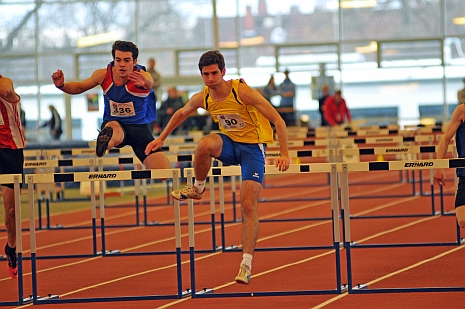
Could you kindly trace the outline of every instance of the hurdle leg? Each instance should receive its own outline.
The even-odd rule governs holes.
[[[93,254],[95,257],[98,253],[97,252],[97,235],[96,214],[96,199],[95,186],[95,182],[91,180],[90,184],[91,200],[91,205],[92,225],[92,229],[93,249]]]
[[[22,219],[21,211],[20,190],[19,181],[19,177],[15,175],[14,180],[14,193],[15,215],[16,241],[17,264],[18,270],[17,276],[18,278],[18,294],[19,304],[22,305],[23,301],[23,282],[22,259],[22,230],[21,217]]]
[[[214,252],[219,249],[218,248],[216,244],[216,231],[215,210],[215,204],[214,183],[214,177],[210,175],[209,179],[210,193],[210,213],[211,219],[212,239],[212,252]]]
[[[196,284],[195,277],[195,246],[194,237],[195,233],[194,224],[194,217],[193,200],[189,198],[187,202],[188,206],[188,225],[189,249],[190,263],[191,287],[190,289],[192,298],[195,298]],[[193,178],[192,171],[188,170],[186,176],[188,183],[193,183]]]
[[[336,289],[340,294],[343,289],[341,275],[340,247],[341,243],[339,220],[338,194],[337,177],[337,168],[336,164],[331,165],[332,172],[327,174],[330,176],[330,188],[331,202],[332,216],[333,238],[333,244],[335,252],[336,264]]]
[[[106,252],[105,233],[105,217],[104,206],[105,208],[104,201],[104,196],[103,181],[99,181],[99,188],[100,196],[99,194],[100,210],[100,221],[101,227],[100,225],[101,231],[101,255],[104,256]]]

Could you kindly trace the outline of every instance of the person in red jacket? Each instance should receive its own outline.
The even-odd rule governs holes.
[[[333,127],[339,125],[343,124],[345,122],[346,118],[349,123],[351,122],[351,115],[349,110],[344,99],[342,98],[341,94],[342,94],[340,90],[336,90],[334,95],[329,97],[325,100],[324,107],[324,114],[325,118],[329,125]]]

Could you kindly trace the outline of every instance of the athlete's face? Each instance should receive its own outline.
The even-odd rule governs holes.
[[[217,64],[213,64],[213,65],[206,66],[202,68],[202,72],[201,74],[205,85],[213,89],[218,87],[223,81],[223,77],[225,74],[225,70],[224,68],[221,72]]]
[[[133,70],[133,69],[137,62],[137,60],[133,59],[133,57],[132,52],[125,52],[117,50],[115,52],[115,57],[114,62],[116,70],[117,75],[122,78],[126,78]]]

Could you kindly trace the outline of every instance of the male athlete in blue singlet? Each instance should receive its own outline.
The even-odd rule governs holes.
[[[199,67],[205,86],[202,92],[194,94],[184,107],[176,111],[159,137],[147,146],[146,153],[150,153],[155,149],[160,149],[168,135],[177,127],[193,112],[200,108],[207,110],[219,126],[221,133],[210,134],[201,139],[196,149],[194,161],[195,177],[195,183],[181,190],[172,191],[172,197],[179,200],[192,199],[200,199],[204,191],[206,178],[211,166],[211,158],[213,157],[229,165],[240,165],[242,174],[241,195],[241,205],[243,222],[242,237],[242,244],[243,258],[240,265],[239,274],[234,278],[237,283],[248,284],[250,280],[253,254],[258,235],[259,225],[257,209],[258,200],[264,173],[266,144],[273,142],[273,132],[269,121],[275,125],[280,145],[280,157],[276,159],[276,166],[282,171],[286,171],[289,167],[286,125],[284,121],[273,106],[259,93],[254,89],[248,86],[242,79],[224,81],[224,77],[226,70],[223,56],[219,51],[213,50],[203,54],[199,61]]]
[[[459,158],[465,158],[465,104],[460,104],[455,109],[451,117],[451,119],[440,141],[437,151],[437,159],[444,159],[446,156],[449,144],[452,138],[455,136],[457,152]],[[456,174],[459,180],[455,201],[456,218],[458,223],[461,228],[465,228],[465,168],[456,168]],[[445,185],[445,173],[444,169],[436,169],[434,175],[434,182],[439,185]]]
[[[113,44],[112,51],[113,60],[106,68],[98,69],[87,79],[77,82],[64,82],[64,75],[61,69],[52,74],[52,79],[56,87],[68,94],[80,94],[99,85],[102,87],[104,96],[104,111],[102,129],[97,138],[96,155],[100,157],[104,155],[107,149],[114,147],[122,147],[126,145],[130,145],[141,162],[149,169],[162,169],[169,168],[169,162],[165,154],[158,149],[146,154],[145,150],[147,145],[154,139],[148,125],[156,119],[155,100],[155,95],[151,89],[153,82],[151,75],[145,71],[144,67],[136,64],[139,52],[137,46],[131,42],[117,41]]]

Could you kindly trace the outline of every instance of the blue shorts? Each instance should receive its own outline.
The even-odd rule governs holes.
[[[460,206],[464,206],[465,204],[465,177],[461,176],[459,176],[459,181],[456,194],[455,203],[455,208],[459,207]]]
[[[241,170],[242,180],[250,180],[258,182],[262,184],[264,175],[264,171],[266,148],[266,144],[250,144],[235,142],[225,135],[223,134],[217,134],[222,138],[223,144],[222,151],[220,155],[217,159],[221,161],[225,165],[241,165]]]

